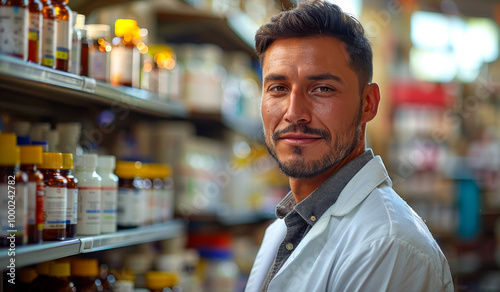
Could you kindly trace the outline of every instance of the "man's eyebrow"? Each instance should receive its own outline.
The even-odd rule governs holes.
[[[283,75],[273,74],[269,74],[264,77],[263,83],[265,83],[271,81],[281,81],[289,79],[287,77]]]
[[[322,73],[324,74],[313,75],[308,77],[308,80],[333,80],[338,82],[344,85],[345,84],[342,78],[336,75],[335,75],[328,73]]]

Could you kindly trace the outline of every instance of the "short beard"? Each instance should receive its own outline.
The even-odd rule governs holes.
[[[299,146],[294,146],[294,151],[297,156],[292,162],[284,163],[279,160],[276,152],[273,146],[266,141],[266,146],[269,153],[277,162],[278,167],[286,176],[297,179],[304,179],[311,178],[323,173],[341,162],[345,159],[356,149],[361,135],[361,107],[359,112],[352,123],[349,125],[349,129],[353,127],[355,128],[352,139],[349,141],[347,136],[337,136],[333,145],[331,135],[327,132],[323,130],[311,128],[304,124],[292,125],[282,130],[276,131],[271,138],[274,142],[282,134],[288,132],[299,132],[309,134],[319,134],[329,145],[330,150],[319,159],[309,162],[302,156],[303,147]]]

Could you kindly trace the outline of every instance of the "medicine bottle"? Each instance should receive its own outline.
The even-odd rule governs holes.
[[[174,185],[174,181],[172,177],[172,171],[170,165],[166,164],[161,164],[159,172],[159,179],[161,180],[162,192],[162,223],[174,219],[174,210],[175,209],[174,204],[175,196]],[[153,185],[157,184],[160,185],[156,180],[153,183]]]
[[[113,46],[111,53],[111,85],[121,85],[139,88],[140,70],[140,54],[139,50],[136,46],[140,39],[138,26],[136,21],[131,19],[118,19],[115,23],[115,33],[116,37],[112,40]]]
[[[44,214],[45,218],[44,225],[43,240],[64,240],[66,236],[66,221],[67,199],[67,180],[61,175],[60,170],[62,167],[62,153],[46,152],[43,157],[43,163],[38,166],[44,177],[45,189]]]
[[[81,45],[82,39],[82,33],[80,29],[76,25],[76,21],[78,13],[72,10],[71,36],[71,49],[70,60],[71,58],[70,67],[70,72],[77,75],[80,75],[81,67],[81,57],[82,43]]]
[[[92,42],[92,46],[90,47],[88,61],[88,76],[100,81],[109,83],[110,77],[110,64],[112,47],[108,40],[109,38],[110,29],[109,25],[99,24],[89,24],[85,26],[87,32],[87,36]]]
[[[51,68],[55,68],[56,63],[55,59],[56,53],[57,32],[56,11],[50,0],[41,0],[43,7],[43,20],[42,45],[41,43],[42,48],[41,65]]]
[[[38,276],[34,279],[28,291],[39,292],[44,290],[47,283],[50,278],[49,275],[49,266],[52,262],[51,261],[47,261],[47,262],[38,263],[35,267],[36,272]]]
[[[142,181],[139,176],[139,172],[142,166],[142,163],[138,161],[117,161],[115,172],[119,179],[118,190],[118,199],[117,222],[118,229],[134,228],[139,226],[143,223],[142,207],[145,202],[144,198],[144,194],[142,191]]]
[[[116,232],[117,228],[117,203],[118,181],[118,177],[113,172],[115,168],[116,160],[115,156],[109,155],[100,155],[98,158],[97,172],[101,177],[102,181],[101,194],[101,233],[109,233]]]
[[[27,195],[28,190],[27,186],[28,180],[27,174],[19,170],[20,156],[20,152],[19,148],[16,144],[16,138],[15,134],[9,133],[0,133],[0,201],[2,208],[0,208],[0,226],[2,227],[0,231],[0,246],[13,247],[19,246],[27,243],[26,228],[27,230]]]
[[[80,30],[81,36],[80,60],[80,76],[88,76],[89,51],[93,44],[92,40],[87,37],[87,31],[85,25],[85,15],[81,14],[77,14],[76,18],[75,27]]]
[[[144,195],[144,204],[142,205],[143,209],[142,214],[144,214],[143,221],[143,225],[149,225],[153,224],[155,218],[158,213],[158,209],[162,207],[157,204],[157,199],[154,195],[153,183],[152,182],[155,176],[155,168],[153,164],[143,164],[140,172],[140,176],[142,180],[142,191]]]
[[[0,52],[4,53],[26,60],[28,55],[28,35],[29,19],[28,0],[4,0],[0,2],[0,20],[1,18],[0,27]]]
[[[72,39],[72,10],[67,6],[68,0],[53,0],[53,4],[56,11],[57,32],[56,53],[56,69],[68,72],[70,71],[70,59]]]
[[[83,154],[76,157],[75,177],[78,179],[78,214],[77,235],[97,235],[101,233],[101,177],[96,173],[97,159],[97,154]]]
[[[27,174],[28,180],[28,203],[27,207],[28,225],[27,227],[28,243],[39,243],[43,240],[44,206],[44,192],[45,187],[42,173],[38,169],[38,165],[42,164],[43,160],[43,152],[41,146],[29,145],[20,146],[21,164],[20,168]]]
[[[43,32],[42,28],[43,20],[43,4],[38,0],[29,0],[29,22],[28,45],[28,61],[38,64],[41,64],[42,48],[42,42]]]
[[[72,276],[70,278],[73,282],[77,291],[80,292],[95,292],[104,290],[99,277],[99,265],[97,259],[89,258],[79,258],[71,261],[71,272]]]
[[[63,177],[67,179],[67,194],[66,217],[66,239],[76,237],[77,232],[78,212],[78,181],[76,177],[72,174],[73,170],[73,155],[70,153],[62,153],[63,166],[60,172]]]
[[[70,263],[68,262],[54,262],[49,265],[49,276],[50,278],[45,287],[43,291],[48,292],[73,292],[77,291],[73,282],[69,278],[71,274]]]
[[[35,268],[24,268],[19,271],[19,286],[15,288],[18,291],[30,291],[30,287],[33,282],[38,276],[38,275]]]

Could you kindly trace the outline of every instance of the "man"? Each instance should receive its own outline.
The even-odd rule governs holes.
[[[321,1],[310,1],[299,4],[294,10],[282,12],[260,28],[256,35],[256,50],[263,72],[263,91],[261,108],[266,144],[270,153],[277,161],[282,172],[288,176],[291,191],[276,208],[277,220],[268,227],[247,284],[246,291],[348,291],[453,291],[453,284],[447,260],[420,217],[395,193],[381,158],[365,148],[365,125],[376,116],[380,97],[378,84],[372,83],[372,51],[361,24],[352,17],[344,13],[338,6]]]

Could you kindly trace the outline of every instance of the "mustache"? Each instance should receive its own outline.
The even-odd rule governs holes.
[[[332,138],[330,134],[326,131],[321,129],[312,128],[304,124],[294,124],[280,130],[276,130],[272,135],[271,137],[273,141],[274,141],[278,140],[280,136],[287,133],[300,132],[306,134],[318,135],[320,136],[328,142],[330,142]]]

